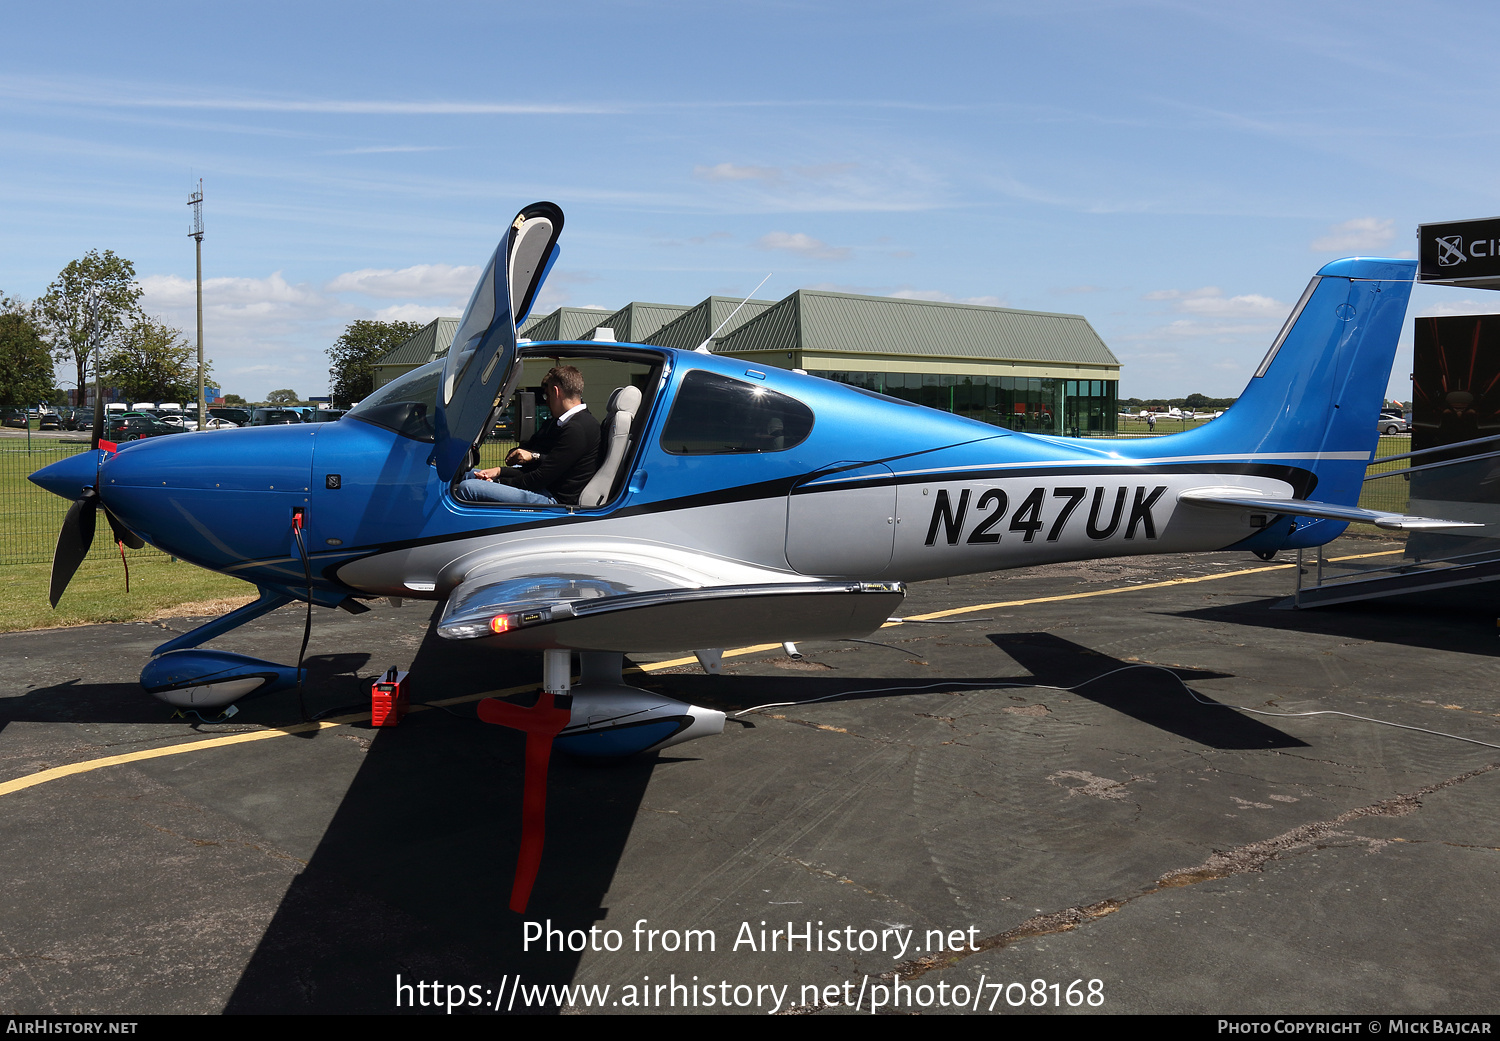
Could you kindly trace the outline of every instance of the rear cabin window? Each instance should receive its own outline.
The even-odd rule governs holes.
[[[804,441],[813,427],[814,415],[808,407],[796,399],[755,384],[696,369],[685,375],[660,440],[663,450],[673,455],[751,454],[785,451]]]

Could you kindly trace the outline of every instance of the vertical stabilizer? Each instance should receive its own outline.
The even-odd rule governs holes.
[[[1316,491],[1308,496],[1329,504],[1356,505],[1366,468],[1378,441],[1376,422],[1383,401],[1416,270],[1416,261],[1351,258],[1326,264],[1313,278],[1238,400],[1219,420],[1195,430],[1153,440],[1152,455],[1242,455],[1259,460],[1282,460],[1313,472]]]

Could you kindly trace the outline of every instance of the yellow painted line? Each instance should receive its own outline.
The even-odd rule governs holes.
[[[357,713],[322,721],[204,739],[95,759],[53,768],[0,783],[0,797],[58,779],[118,765],[277,738],[365,721],[370,718],[369,713]],[[904,621],[923,621],[994,609],[1073,600],[1203,582],[1286,569],[1297,565],[1288,563],[1201,576],[1077,593],[993,603],[912,616]],[[488,697],[502,697],[536,688],[534,683],[494,691],[433,701],[412,707],[411,712],[478,701]],[[684,657],[639,665],[640,671],[649,673],[697,662],[696,657]],[[743,656],[779,649],[781,644],[760,644],[723,651],[723,657]],[[1400,549],[1330,558],[1329,563],[1391,555],[1404,552]],[[886,627],[903,623],[888,621]]]
[[[643,664],[638,666],[641,671],[649,673],[684,665],[696,664],[698,659],[694,656],[690,656],[657,662]],[[734,656],[740,656],[779,649],[783,646],[779,643],[755,645],[723,651],[722,656],[726,658]]]
[[[1189,577],[1108,589],[978,605],[912,616],[903,621],[923,621],[994,609],[1079,599],[1217,580],[1232,577],[1281,570],[1297,566],[1294,562],[1220,573],[1206,576]],[[696,657],[683,657],[637,666],[642,671],[647,673],[697,663]],[[781,644],[761,644],[723,651],[723,657],[741,656],[779,649]],[[1405,550],[1393,550],[1328,558],[1328,563],[1398,554]],[[882,628],[903,624],[902,622],[887,622]]]
[[[981,611],[1051,602],[1058,602],[1205,582],[1296,567],[1295,562],[1233,571],[1204,576],[1189,577],[1108,589],[970,606],[908,617],[903,621],[924,621]],[[1404,553],[1404,550],[1392,550],[1327,559],[1329,563]],[[884,627],[899,625],[903,622],[887,622]]]
[[[0,783],[0,797],[62,778],[113,766],[306,733],[369,720],[370,713],[356,713],[321,721],[291,725],[286,727],[227,735],[115,755],[52,768]],[[535,688],[537,684],[527,684],[506,689],[448,699],[412,706],[411,712],[423,711],[429,708],[477,701],[487,697],[501,697]]]

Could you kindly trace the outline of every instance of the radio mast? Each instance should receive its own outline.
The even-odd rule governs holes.
[[[206,416],[204,359],[202,277],[201,247],[203,238],[202,205],[203,200],[202,181],[200,177],[197,191],[191,194],[188,204],[192,209],[192,228],[188,235],[195,240],[196,250],[197,340],[198,356],[197,379],[197,418],[199,431],[206,429]]]

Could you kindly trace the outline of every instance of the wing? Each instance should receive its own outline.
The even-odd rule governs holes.
[[[686,553],[675,547],[619,547],[576,549],[559,547],[474,567],[450,595],[437,628],[440,635],[450,639],[492,638],[508,649],[669,652],[748,643],[847,638],[872,633],[891,616],[906,594],[902,583],[806,580],[768,569]]]
[[[1185,491],[1177,496],[1180,502],[1209,507],[1257,510],[1263,510],[1270,514],[1301,516],[1372,524],[1389,530],[1413,530],[1483,526],[1475,523],[1428,518],[1303,500],[1267,498],[1245,489],[1231,488],[1210,488]]]

